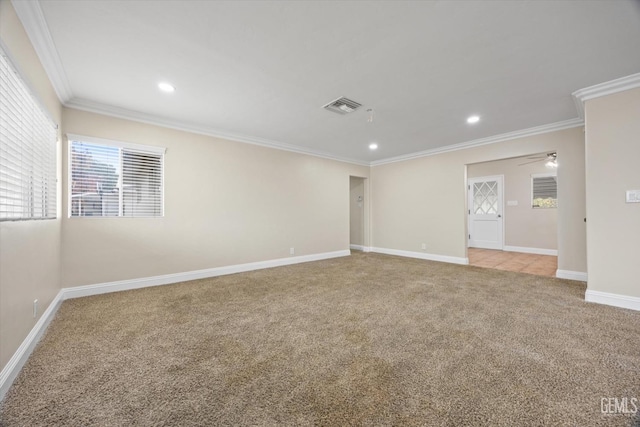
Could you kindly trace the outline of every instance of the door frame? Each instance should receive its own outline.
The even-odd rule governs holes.
[[[467,178],[467,198],[466,196],[467,204],[467,248],[471,247],[470,244],[471,240],[469,237],[472,228],[471,223],[471,217],[470,210],[473,205],[471,186],[473,182],[477,181],[498,180],[500,189],[499,191],[500,195],[499,215],[501,215],[501,234],[500,249],[495,249],[504,251],[505,243],[505,212],[504,187],[505,183],[503,174],[495,175],[471,178]]]
[[[369,177],[349,174],[349,182],[347,194],[349,217],[347,231],[348,229],[347,240],[349,249],[356,249],[365,252],[371,252],[371,238],[372,234],[370,216],[371,203],[370,202],[371,198],[370,189],[370,181]],[[363,242],[362,246],[354,245],[359,247],[352,247],[350,242],[351,220],[350,221],[351,209],[350,184],[351,178],[362,179],[364,184],[363,193],[363,204],[362,208],[363,214],[363,237]]]

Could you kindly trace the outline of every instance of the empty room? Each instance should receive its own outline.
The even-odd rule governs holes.
[[[0,0],[0,426],[250,425],[581,426],[640,426],[640,240],[640,4],[637,0],[593,1],[226,1]]]

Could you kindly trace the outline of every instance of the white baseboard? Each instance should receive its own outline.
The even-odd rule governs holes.
[[[277,259],[215,268],[143,278],[118,281],[84,286],[62,288],[48,307],[4,368],[0,373],[0,401],[1,401],[31,354],[36,345],[56,313],[62,301],[74,298],[168,284],[251,271],[256,270],[340,257],[351,255],[349,250],[338,251]]]
[[[543,255],[548,255],[557,256],[557,250],[550,249],[532,248],[528,247],[508,246],[505,245],[503,248],[503,251],[514,252]]]
[[[218,276],[233,274],[269,268],[340,257],[351,255],[349,250],[339,251],[292,257],[242,264],[178,273],[135,279],[118,281],[74,287],[64,288],[64,299],[74,298],[127,290],[137,289],[146,287],[163,285]]]
[[[470,264],[468,258],[456,257],[441,255],[418,252],[390,249],[374,247],[371,247],[371,252],[379,253],[383,254],[414,258],[429,260],[434,261],[458,264],[466,265]]]
[[[588,278],[588,274],[584,272],[578,272],[574,271],[562,270],[558,269],[556,272],[556,277],[558,278],[572,280],[587,282]]]
[[[590,290],[585,291],[585,301],[613,306],[623,308],[640,311],[640,298],[636,297],[617,294],[603,292]]]
[[[50,323],[58,309],[63,299],[63,292],[59,291],[47,308],[43,313],[32,329],[0,373],[0,402],[2,400],[20,371],[26,362]]]
[[[364,251],[364,246],[362,245],[350,244],[350,249],[362,251]]]

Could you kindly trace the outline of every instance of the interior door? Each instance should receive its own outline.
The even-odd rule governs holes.
[[[503,250],[503,176],[491,176],[489,177],[473,178],[468,180],[469,208],[469,233],[468,246],[471,247]]]

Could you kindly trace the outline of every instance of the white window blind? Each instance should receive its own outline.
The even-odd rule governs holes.
[[[97,142],[93,138],[69,136],[70,156],[70,217],[86,216],[101,217],[163,217],[163,163],[164,149],[150,146],[136,146],[122,142],[108,141],[101,140]]]
[[[532,208],[557,208],[557,177],[554,175],[534,175],[532,178]]]
[[[51,219],[56,217],[56,196],[57,192],[56,169],[56,155],[57,133],[56,126],[50,119],[11,64],[5,52],[0,48],[0,221],[39,219]]]

